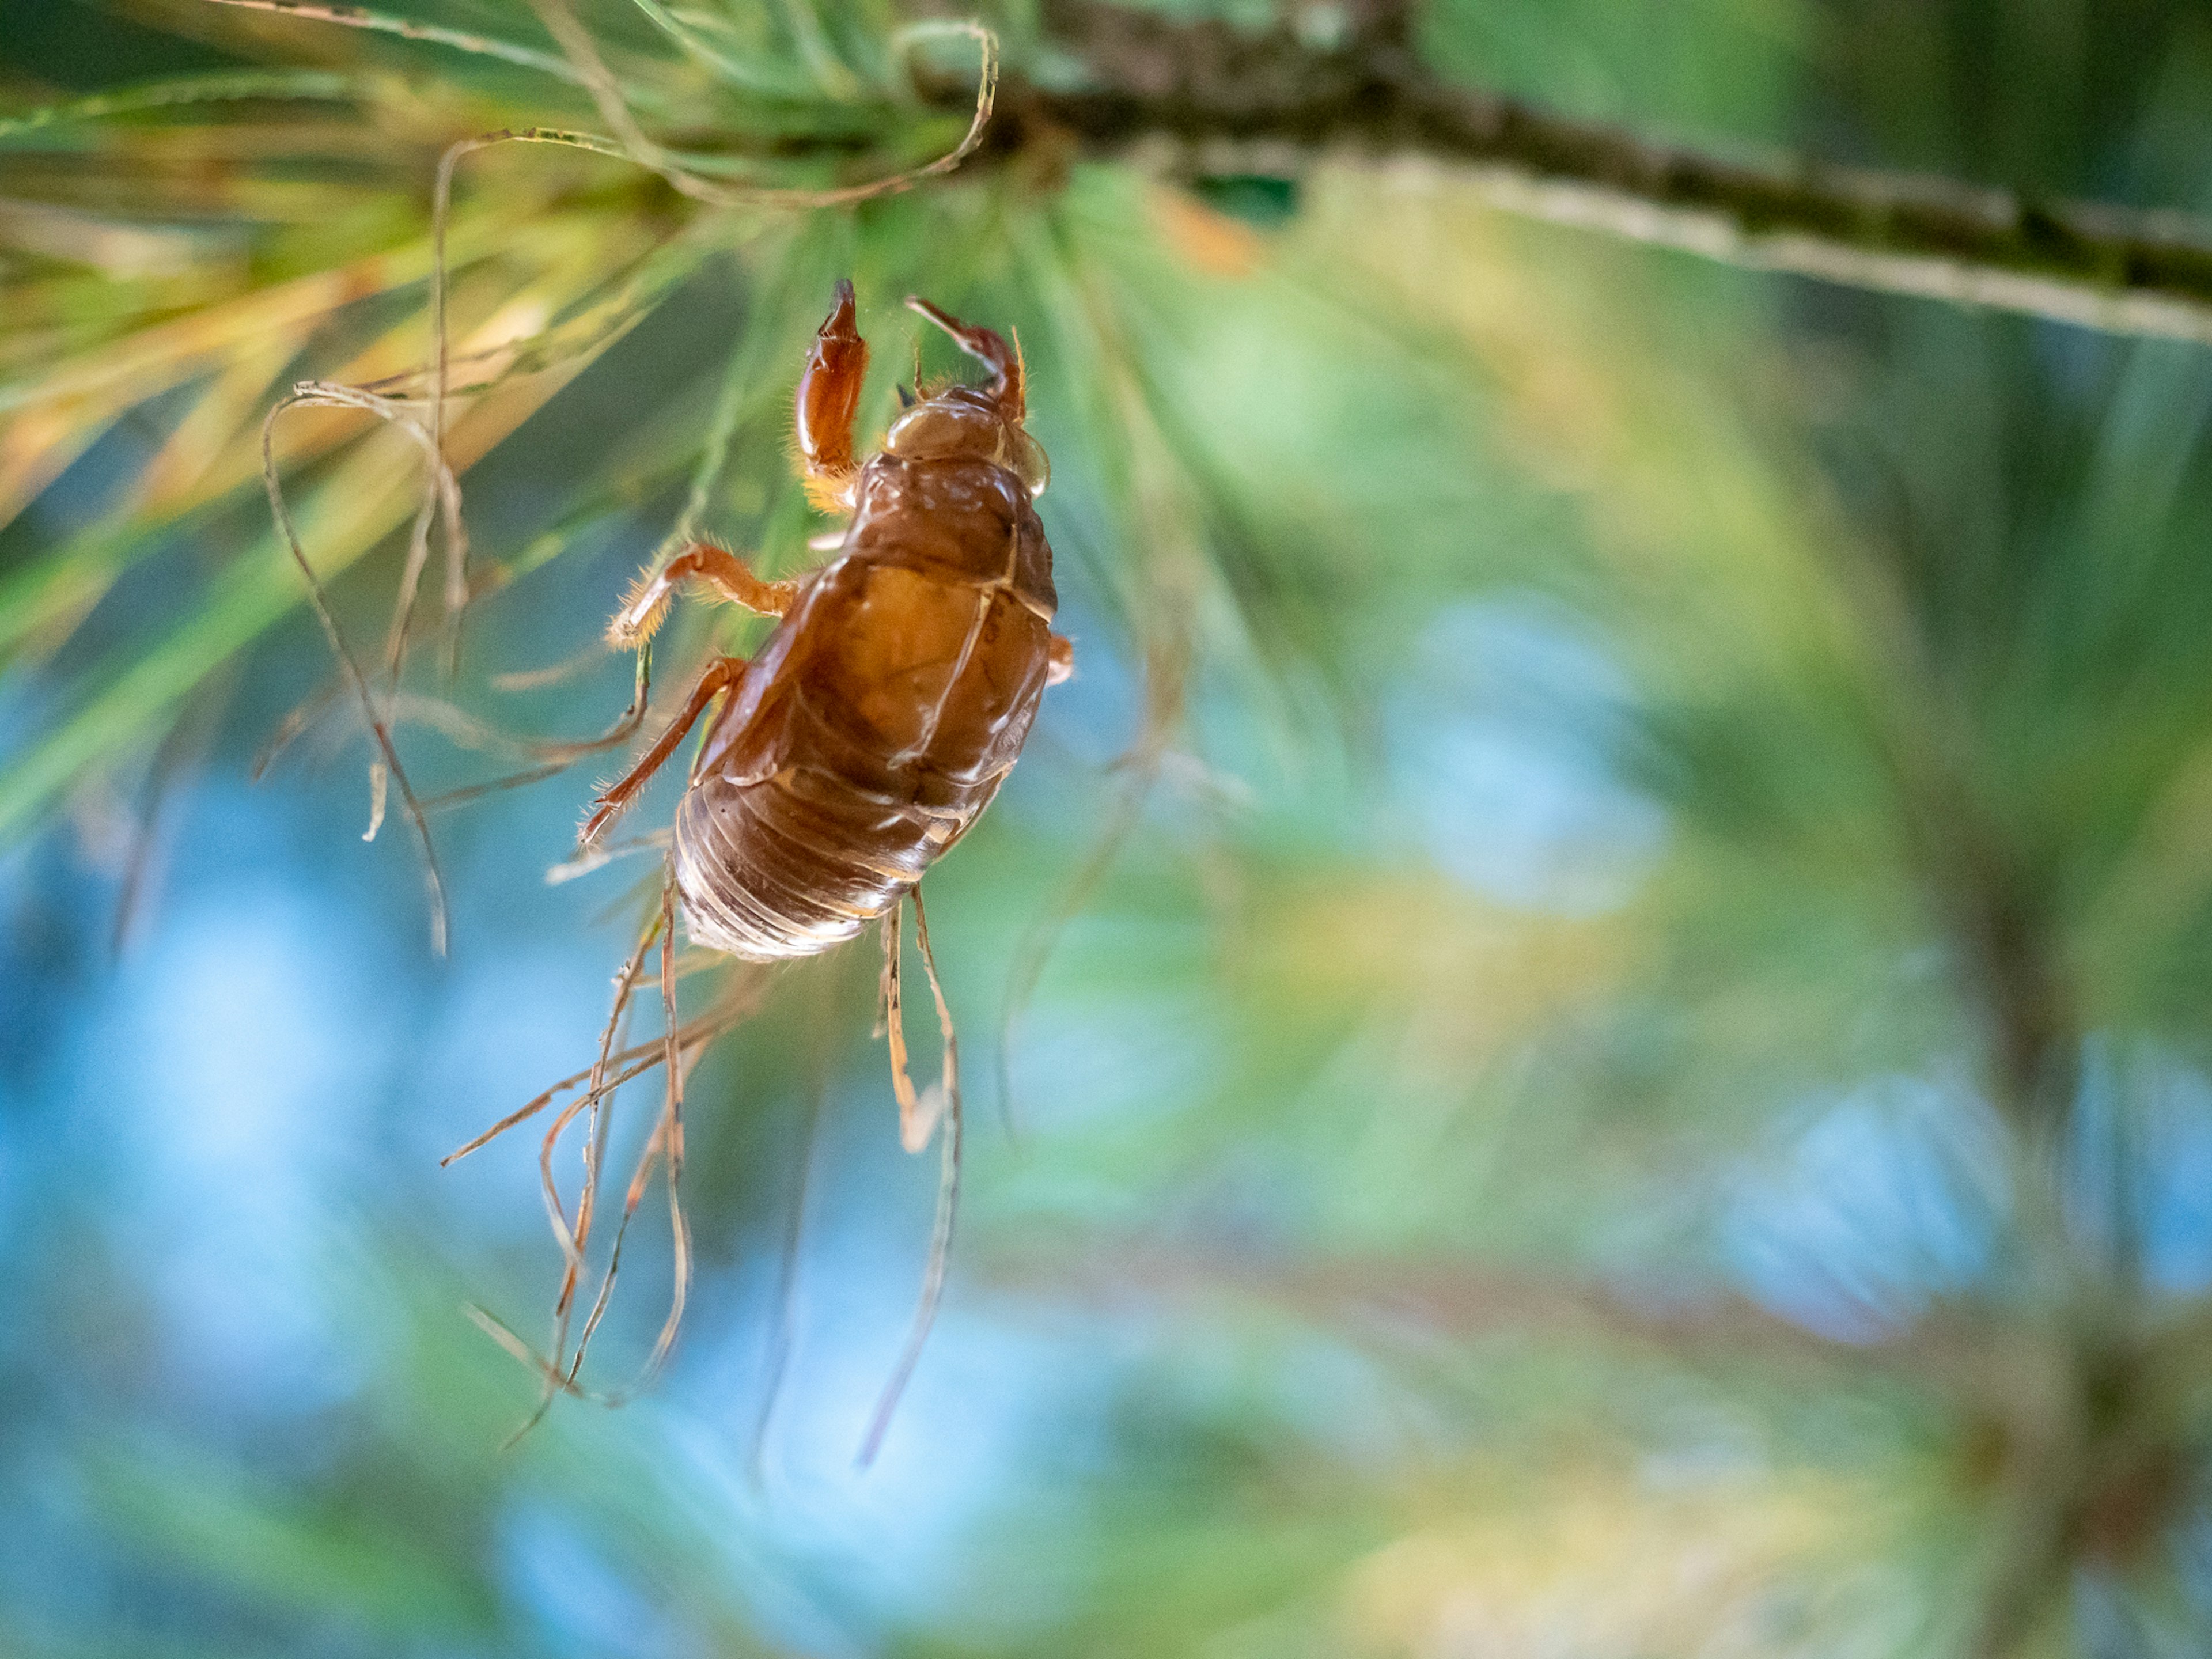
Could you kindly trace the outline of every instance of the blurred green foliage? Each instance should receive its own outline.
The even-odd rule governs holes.
[[[2212,362],[2202,351],[1754,276],[1498,217],[1443,167],[1319,158],[1292,184],[1018,156],[852,205],[705,207],[618,158],[516,143],[463,163],[449,248],[459,406],[448,428],[477,543],[468,647],[455,682],[418,663],[401,739],[434,786],[497,765],[449,712],[556,736],[612,717],[621,665],[533,701],[494,682],[589,648],[621,573],[685,518],[788,571],[817,531],[784,454],[790,382],[835,276],[852,275],[878,351],[864,424],[913,368],[894,301],[911,290],[1022,336],[1079,678],[1054,696],[1014,787],[929,888],[952,998],[977,1053],[1045,924],[1065,916],[1007,1054],[1023,1137],[975,1136],[946,1351],[965,1404],[1017,1448],[921,1555],[878,1583],[731,1472],[759,1396],[561,1412],[503,1459],[528,1383],[450,1311],[481,1285],[534,1285],[550,1253],[414,1245],[404,1206],[350,1221],[322,1291],[369,1325],[368,1384],[311,1417],[298,1455],[242,1456],[132,1382],[107,1421],[23,1407],[21,1426],[115,1558],[82,1604],[25,1613],[26,1652],[653,1651],[1454,1656],[2187,1654],[2212,1630],[2203,1493],[2212,1285]],[[270,535],[258,478],[261,417],[290,382],[416,374],[427,355],[429,182],[447,144],[503,125],[599,126],[591,95],[522,0],[390,6],[476,39],[442,43],[178,0],[9,0],[0,27],[0,834],[98,825],[210,705],[248,749],[302,692],[254,668],[299,627],[299,576]],[[2171,0],[1703,0],[1691,6],[1436,0],[1418,38],[1436,66],[1564,109],[1721,149],[1781,149],[2148,207],[2203,210],[2212,27]],[[580,6],[641,123],[704,170],[797,190],[882,176],[948,150],[963,122],[909,97],[890,5]],[[758,1340],[773,1303],[739,1275],[773,1258],[803,1150],[771,1109],[855,1093],[890,1137],[860,963],[798,969],[701,1074],[692,1129],[706,1312]],[[362,641],[390,603],[422,483],[410,445],[356,415],[289,415],[276,442],[307,549]],[[607,1626],[517,1589],[498,1540],[537,1526],[623,1588]],[[500,821],[522,863],[562,858],[581,773]],[[987,11],[1012,69],[1073,74],[1020,3]],[[954,1436],[909,1449],[898,1492],[973,1480]],[[862,1187],[921,1237],[920,1196],[885,1158]],[[730,622],[694,607],[672,630],[667,684]],[[76,1334],[46,1362],[60,1378],[130,1368]],[[33,1303],[59,1322],[73,1279],[40,1255]],[[957,38],[923,47],[943,74],[973,72]]]

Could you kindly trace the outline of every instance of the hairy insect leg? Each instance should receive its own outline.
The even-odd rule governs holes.
[[[994,377],[987,389],[1009,420],[1020,421],[1025,413],[1025,373],[1018,342],[1010,345],[1006,338],[987,326],[966,325],[933,303],[915,295],[907,296],[906,306],[944,330],[961,349],[991,368]]]
[[[656,574],[643,575],[608,625],[607,639],[615,647],[632,648],[649,637],[657,629],[676,590],[687,580],[704,580],[723,600],[764,615],[781,617],[797,597],[799,585],[794,581],[769,581],[757,575],[741,556],[711,542],[691,541]]]
[[[796,388],[795,434],[801,476],[809,496],[817,508],[826,512],[851,510],[853,487],[860,472],[854,453],[853,433],[867,367],[868,348],[857,331],[855,298],[850,280],[839,279],[833,309],[817,331]]]
[[[748,664],[743,658],[722,657],[709,665],[696,685],[684,708],[629,774],[594,799],[596,809],[580,833],[579,846],[589,846],[611,820],[624,810],[673,752],[714,698],[738,684]]]

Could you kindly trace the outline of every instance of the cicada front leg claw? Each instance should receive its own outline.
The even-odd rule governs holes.
[[[795,402],[796,436],[801,476],[810,499],[819,510],[829,513],[850,511],[860,469],[854,457],[853,434],[868,362],[868,348],[857,330],[854,291],[849,280],[839,280],[833,312],[818,330],[798,384]]]

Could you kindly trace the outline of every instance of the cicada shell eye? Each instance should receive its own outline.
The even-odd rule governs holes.
[[[1022,478],[1033,499],[1042,495],[1050,482],[1050,463],[1042,446],[1030,435],[1018,428],[1013,429],[1012,450],[1006,464]]]

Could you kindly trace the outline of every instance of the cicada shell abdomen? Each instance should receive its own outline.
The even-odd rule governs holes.
[[[743,957],[766,959],[811,955],[846,940],[889,910],[974,823],[1018,757],[1053,667],[1050,623],[1056,605],[1048,547],[1023,476],[974,455],[915,459],[883,453],[860,471],[852,524],[840,556],[815,574],[757,656],[712,729],[676,819],[675,874],[694,943]],[[981,395],[957,386],[939,396],[949,403]]]

